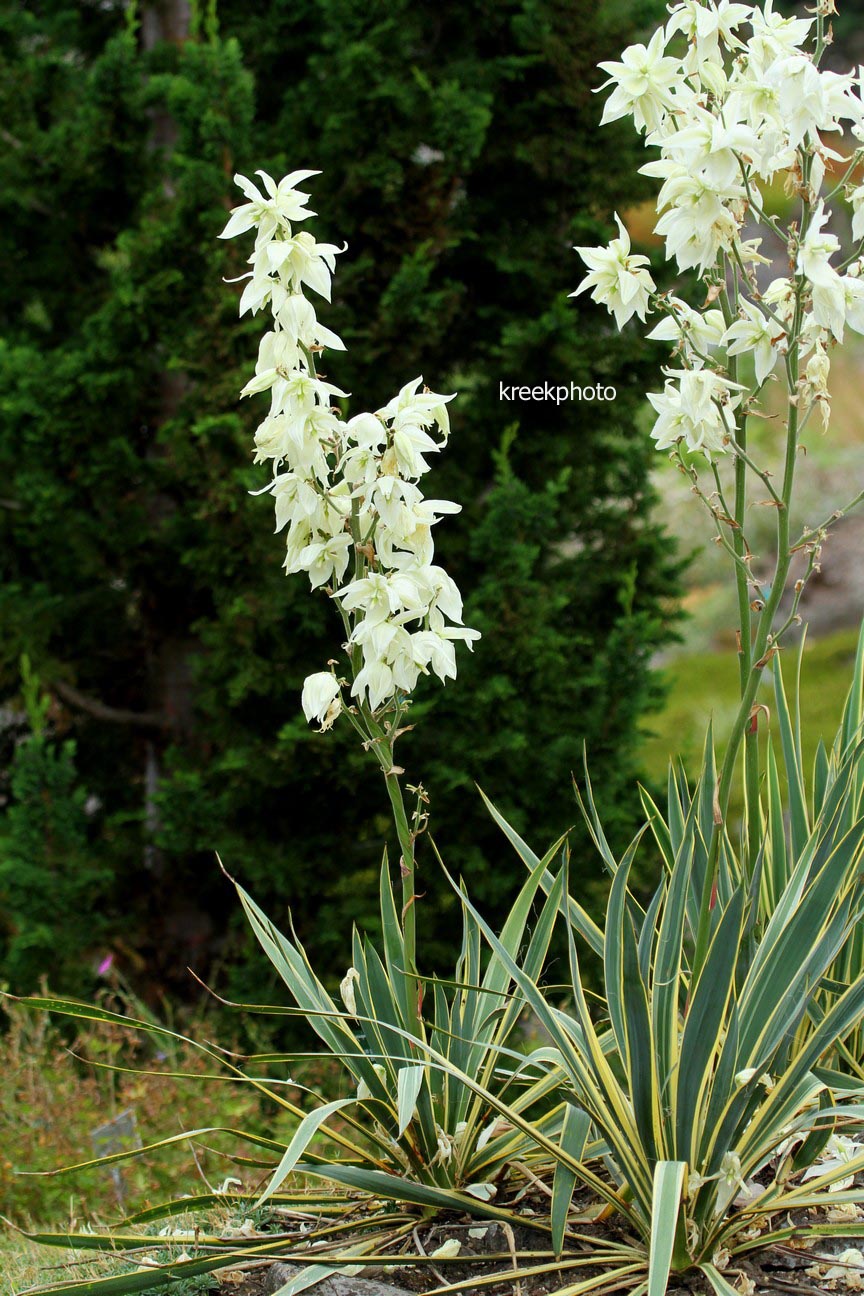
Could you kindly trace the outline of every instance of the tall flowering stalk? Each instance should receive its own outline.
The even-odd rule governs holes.
[[[248,200],[233,211],[221,238],[257,231],[239,314],[269,310],[273,322],[261,340],[255,374],[240,395],[270,394],[270,409],[255,433],[255,463],[271,463],[274,475],[261,492],[273,495],[277,531],[286,533],[286,573],[307,572],[312,590],[323,589],[335,603],[344,627],[344,659],[306,678],[301,699],[305,716],[326,731],[344,713],[384,772],[401,852],[402,919],[408,968],[416,973],[415,840],[425,821],[423,789],[416,789],[417,805],[409,821],[394,751],[418,676],[433,673],[443,681],[456,676],[455,646],[460,640],[470,647],[480,634],[462,625],[462,599],[454,581],[434,560],[433,526],[443,517],[460,511],[454,502],[425,498],[418,483],[430,468],[427,456],[444,448],[449,435],[448,396],[432,392],[419,378],[407,383],[384,408],[346,418],[334,401],[349,396],[317,369],[324,350],[345,350],[342,340],[319,322],[306,289],[329,301],[336,255],[345,250],[293,228],[315,215],[298,185],[319,172],[299,169],[277,182],[260,170],[262,189],[242,175],[234,178]]]
[[[832,353],[848,329],[864,334],[864,186],[854,179],[863,156],[864,114],[860,77],[820,69],[835,0],[819,0],[813,17],[783,17],[769,0],[762,6],[722,0],[680,0],[670,6],[670,19],[647,44],[625,49],[620,61],[602,64],[611,88],[602,121],[631,116],[656,156],[641,171],[661,181],[655,231],[665,239],[666,256],[681,272],[695,270],[707,290],[700,310],[656,286],[643,256],[633,256],[625,227],[606,248],[577,248],[590,272],[577,289],[608,307],[620,329],[632,316],[663,315],[648,337],[675,344],[663,391],[648,395],[656,415],[652,433],[658,449],[669,451],[712,517],[717,539],[733,563],[737,593],[740,702],[718,779],[710,854],[712,865],[703,900],[696,960],[704,956],[718,855],[738,755],[743,742],[749,866],[755,868],[760,846],[758,714],[757,692],[763,673],[797,620],[802,590],[815,569],[829,525],[861,499],[860,495],[821,524],[793,535],[790,516],[802,431],[815,413],[830,427],[829,377]],[[778,481],[753,458],[747,424],[767,383],[779,377],[787,392],[782,476]],[[777,517],[772,575],[766,580],[755,573],[747,529],[748,488],[754,483]],[[780,175],[799,206],[787,225],[768,210],[762,190]],[[848,204],[855,247],[845,252],[829,227],[835,199]],[[806,571],[795,583],[787,616],[780,612],[793,558],[800,551],[808,556]],[[848,130],[857,142],[851,150],[828,145],[824,135],[843,136]],[[786,273],[777,277],[771,262],[778,256]],[[724,457],[732,459],[731,476],[720,468]]]

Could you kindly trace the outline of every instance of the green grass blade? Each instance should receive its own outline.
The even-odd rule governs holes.
[[[673,757],[669,763],[667,786],[667,818],[673,850],[673,859],[679,848],[687,817],[689,816],[692,799],[685,770],[681,759]]]
[[[584,800],[574,779],[574,790],[576,798],[598,852],[612,875],[617,871],[618,863],[608,843],[596,805],[588,767],[587,750],[583,744],[583,763],[585,794]]]
[[[168,1200],[126,1216],[122,1222],[122,1227],[130,1227],[190,1212],[220,1208],[230,1209],[234,1207],[251,1209],[257,1198],[257,1193],[225,1192],[211,1192]],[[321,1214],[321,1207],[333,1206],[340,1203],[342,1199],[334,1194],[310,1194],[301,1192],[277,1194],[270,1198],[273,1204],[300,1211],[307,1207],[311,1213]]]
[[[766,773],[768,796],[768,824],[767,839],[770,849],[768,867],[764,869],[762,881],[765,912],[772,913],[789,880],[789,864],[786,840],[786,811],[781,789],[779,773],[773,747],[769,742],[766,755]]]
[[[670,829],[657,805],[645,788],[640,785],[639,792],[644,814],[667,869],[671,869],[674,860],[675,852]]]
[[[166,1262],[161,1268],[139,1268],[129,1273],[94,1279],[71,1279],[31,1289],[33,1296],[112,1296],[132,1296],[136,1293],[152,1291],[171,1286],[183,1279],[188,1279],[208,1274],[236,1263],[247,1262],[255,1258],[256,1251],[272,1258],[275,1249],[272,1242],[254,1247],[239,1248],[229,1245],[219,1254],[183,1261]],[[52,1241],[55,1235],[24,1234],[33,1241],[57,1245],[78,1245],[77,1239],[62,1234],[64,1241]],[[138,1240],[142,1250],[149,1243],[156,1246],[161,1240],[142,1237]]]
[[[818,818],[821,814],[827,793],[831,774],[831,763],[823,740],[820,736],[814,759],[813,780],[813,810],[814,820]]]
[[[618,869],[613,879],[607,906],[605,929],[604,974],[607,1007],[613,1031],[621,1058],[627,1058],[627,1032],[624,1014],[624,927],[627,916],[628,878],[630,869],[623,867]]]
[[[465,1193],[410,1181],[406,1178],[388,1173],[337,1163],[322,1165],[299,1163],[296,1172],[329,1179],[368,1193],[373,1196],[438,1209],[466,1213],[481,1218],[512,1223],[524,1223],[517,1213],[500,1208]],[[532,1221],[532,1227],[543,1227],[539,1221]]]
[[[381,923],[387,972],[398,999],[404,1021],[410,1020],[408,999],[410,979],[400,974],[405,972],[404,942],[401,923],[397,909],[389,872],[389,861],[385,849],[380,872],[379,885]]]
[[[715,1057],[724,1034],[728,1006],[735,990],[735,971],[740,951],[744,906],[743,892],[739,890],[724,912],[715,932],[697,984],[693,989],[681,1041],[678,1071],[673,1080],[675,1090],[676,1152],[691,1164],[699,1164],[699,1151],[696,1144],[705,1098],[715,1071]]]
[[[656,1108],[658,1093],[656,1043],[652,1027],[648,993],[640,972],[637,940],[632,919],[629,913],[624,917],[623,932],[623,957],[621,969],[621,992],[626,1041],[625,1065],[627,1074],[627,1088],[631,1097],[634,1118],[641,1137],[642,1154],[650,1160],[662,1155]]]
[[[212,1126],[179,1133],[140,1147],[125,1150],[71,1165],[44,1171],[19,1171],[18,1174],[34,1177],[52,1177],[74,1173],[93,1168],[102,1168],[122,1162],[143,1157],[152,1152],[201,1136],[222,1133],[229,1135],[235,1140],[241,1140],[280,1153],[284,1152],[284,1145],[275,1140],[229,1127]]]
[[[651,982],[652,1038],[653,1061],[659,1088],[667,1102],[667,1086],[673,1083],[678,1071],[679,1024],[682,1005],[682,960],[688,900],[693,893],[692,872],[694,857],[693,832],[685,830],[668,883],[665,902],[658,912],[659,923],[654,956],[653,978]]]
[[[862,624],[858,640],[851,686],[845,703],[841,726],[843,751],[848,750],[861,736],[861,727],[864,720],[864,622]]]

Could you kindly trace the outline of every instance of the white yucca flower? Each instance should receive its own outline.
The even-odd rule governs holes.
[[[725,415],[747,407],[745,389],[736,383],[739,357],[753,357],[756,381],[751,396],[772,376],[781,358],[811,359],[802,393],[827,421],[826,357],[847,327],[864,332],[864,296],[857,262],[843,257],[828,202],[842,194],[850,204],[853,239],[864,238],[864,185],[849,182],[864,157],[853,141],[864,140],[862,77],[819,67],[818,50],[805,49],[817,19],[783,17],[769,0],[754,5],[730,0],[674,0],[667,21],[646,44],[631,45],[617,61],[599,65],[610,75],[603,122],[629,115],[657,155],[639,170],[661,182],[654,233],[664,239],[666,256],[681,272],[695,270],[709,288],[701,311],[657,292],[644,255],[633,254],[628,230],[616,213],[619,235],[605,247],[576,249],[590,270],[572,296],[590,289],[593,300],[609,309],[619,327],[658,308],[667,316],[648,336],[673,344],[686,369],[649,398],[658,416],[652,434],[659,449],[673,449],[681,443],[711,458],[727,446],[734,422]],[[763,190],[776,176],[785,176],[787,191],[801,198],[803,215],[784,232],[777,217],[763,211]],[[755,277],[760,266],[771,263],[750,233],[755,218],[773,241],[773,258],[790,262],[791,277],[766,285]],[[854,144],[841,150],[824,142],[849,132]],[[720,328],[716,300],[721,293],[730,300]]]
[[[575,247],[590,272],[570,296],[576,296],[590,288],[593,300],[604,305],[614,315],[619,329],[635,314],[644,321],[648,309],[650,296],[655,291],[655,284],[649,272],[644,268],[648,263],[647,256],[631,254],[630,236],[616,212],[615,219],[619,229],[619,237],[612,240],[607,247]]]
[[[234,177],[248,201],[234,210],[220,237],[229,238],[256,229],[256,241],[240,302],[240,314],[270,309],[273,324],[261,340],[254,374],[242,389],[241,396],[269,395],[270,409],[255,433],[255,462],[272,461],[274,476],[259,493],[269,492],[274,499],[277,532],[285,532],[287,573],[306,571],[312,588],[326,588],[350,619],[350,645],[360,648],[361,662],[355,672],[350,694],[375,711],[390,704],[396,693],[410,694],[421,674],[435,673],[443,682],[456,676],[455,643],[461,640],[470,647],[479,634],[462,626],[462,600],[452,580],[434,562],[433,526],[442,516],[460,511],[451,501],[425,500],[417,482],[431,468],[427,457],[443,448],[451,432],[447,407],[454,395],[432,392],[418,376],[376,413],[360,413],[345,421],[337,404],[349,394],[317,374],[315,359],[324,349],[345,350],[340,338],[320,323],[306,289],[329,301],[336,256],[345,250],[292,227],[313,215],[298,185],[318,172],[300,169],[278,182],[260,170],[263,190],[243,176]],[[329,729],[342,709],[341,685],[331,672],[316,672],[304,681],[302,704],[307,720]]]

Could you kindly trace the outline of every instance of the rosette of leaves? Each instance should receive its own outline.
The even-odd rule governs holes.
[[[843,1161],[816,1165],[832,1133],[859,1129],[864,1111],[856,1085],[823,1065],[859,1025],[864,1009],[864,970],[860,962],[842,985],[831,977],[854,940],[863,900],[859,877],[864,847],[864,816],[860,813],[861,742],[846,747],[820,784],[811,821],[799,837],[786,827],[782,800],[769,797],[760,864],[749,878],[724,831],[710,908],[707,953],[700,963],[694,958],[715,820],[716,770],[710,731],[698,784],[692,793],[682,770],[671,768],[665,814],[646,797],[649,819],[620,860],[610,850],[587,781],[584,812],[612,881],[603,931],[498,814],[493,813],[550,899],[555,895],[569,934],[572,1001],[565,1009],[552,1003],[508,955],[490,928],[477,916],[491,949],[502,959],[550,1038],[565,1079],[561,1094],[574,1110],[554,1155],[556,1170],[551,1218],[556,1248],[567,1252],[569,1196],[578,1181],[590,1187],[642,1242],[642,1277],[632,1292],[661,1296],[672,1273],[698,1269],[722,1296],[735,1290],[719,1267],[792,1236],[789,1211],[864,1202],[863,1190],[836,1191],[836,1184],[864,1168],[864,1150]],[[633,864],[643,833],[650,829],[662,857],[663,879],[646,907],[630,886]],[[603,959],[605,984],[599,1010],[590,1010],[577,947],[584,941]],[[598,1164],[573,1156],[563,1135],[578,1116],[590,1125],[588,1147],[603,1149]],[[818,1223],[802,1226],[814,1234],[861,1235],[861,1225]],[[633,1250],[628,1244],[616,1261],[619,1279],[632,1272]],[[601,1290],[611,1279],[607,1266],[595,1285]],[[769,912],[763,892],[775,885]]]
[[[499,935],[503,957],[494,952],[483,967],[481,929],[461,888],[462,948],[451,979],[429,978],[419,1011],[420,1035],[414,1035],[408,996],[416,992],[417,973],[407,969],[404,938],[385,858],[379,875],[383,953],[355,932],[352,975],[346,978],[344,1007],[334,1002],[295,935],[282,934],[240,886],[238,892],[255,934],[288,988],[292,1005],[272,1008],[245,1006],[245,1011],[295,1014],[306,1019],[322,1043],[322,1054],[338,1060],[354,1093],[325,1102],[315,1093],[311,1110],[305,1112],[284,1094],[285,1085],[302,1088],[289,1073],[299,1056],[271,1054],[246,1061],[277,1068],[277,1079],[262,1079],[216,1048],[189,1040],[215,1063],[216,1073],[198,1079],[234,1080],[253,1087],[295,1120],[293,1135],[287,1143],[246,1130],[195,1129],[172,1135],[158,1142],[65,1168],[69,1173],[149,1155],[175,1143],[221,1133],[257,1149],[255,1157],[233,1152],[236,1163],[255,1167],[265,1186],[253,1202],[317,1208],[318,1199],[296,1191],[298,1175],[329,1180],[342,1195],[351,1188],[409,1209],[407,1217],[386,1210],[384,1225],[366,1236],[361,1226],[342,1247],[355,1260],[417,1227],[415,1207],[463,1213],[516,1226],[519,1214],[496,1202],[499,1185],[514,1160],[542,1170],[569,1114],[554,1056],[545,1047],[520,1051],[518,1029],[525,1002],[509,967],[515,959],[533,984],[540,981],[557,915],[558,896],[547,897],[528,929],[543,874],[537,869],[526,879]],[[201,1232],[191,1257],[169,1259],[147,1279],[152,1287],[222,1267],[232,1259],[255,1259],[254,1239],[227,1239]],[[37,1008],[87,1020],[98,1019],[173,1039],[177,1035],[163,1026],[69,1000],[35,997],[24,1001]],[[141,1233],[111,1231],[97,1234],[43,1233],[29,1235],[44,1243],[114,1252],[141,1249]],[[51,1285],[42,1291],[118,1294],[148,1289],[139,1271],[107,1278]],[[220,1205],[225,1195],[207,1193],[162,1203],[130,1218],[135,1225]],[[270,1258],[292,1255],[299,1245],[293,1237],[271,1240],[258,1248]],[[541,861],[545,870],[561,847],[558,841]],[[338,1209],[339,1197],[326,1199]]]

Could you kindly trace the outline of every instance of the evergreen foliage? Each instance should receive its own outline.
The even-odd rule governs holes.
[[[108,925],[106,914],[92,902],[109,897],[113,879],[103,848],[93,842],[89,821],[99,804],[89,798],[76,769],[76,742],[57,738],[50,732],[50,699],[42,696],[26,656],[23,660],[23,693],[28,733],[18,735],[9,762],[5,812],[0,819],[0,909],[4,950],[3,977],[13,989],[33,989],[43,977],[60,978],[71,992],[83,993],[93,987],[93,967],[86,956],[95,951]],[[14,722],[5,727],[7,735],[19,727]]]
[[[331,607],[282,573],[267,502],[246,497],[267,478],[249,459],[257,409],[236,401],[260,329],[236,324],[236,291],[220,281],[243,272],[242,253],[215,240],[234,197],[231,173],[319,165],[312,206],[328,215],[319,237],[349,242],[326,321],[350,348],[328,358],[329,376],[354,395],[350,409],[375,408],[420,371],[440,391],[458,390],[451,447],[435,468],[434,493],[464,503],[437,538],[443,560],[469,598],[465,619],[485,634],[454,686],[422,692],[412,719],[436,718],[402,739],[401,763],[430,790],[434,835],[451,868],[464,870],[492,917],[516,884],[472,783],[477,782],[538,842],[576,819],[568,779],[586,744],[605,817],[626,826],[635,726],[657,696],[648,658],[669,637],[668,599],[676,593],[677,561],[649,515],[648,450],[635,421],[658,353],[631,336],[624,343],[590,302],[565,300],[580,271],[570,247],[606,237],[610,213],[639,201],[628,131],[594,129],[596,66],[663,11],[661,0],[476,0],[470,7],[395,0],[385,8],[356,0],[232,0],[193,9],[188,39],[158,40],[183,18],[174,0],[134,8],[44,0],[0,16],[0,94],[5,144],[0,154],[0,249],[7,272],[0,287],[0,550],[0,681],[8,697],[17,693],[19,653],[28,651],[74,727],[81,781],[104,802],[101,848],[116,882],[93,891],[93,903],[138,952],[149,983],[188,987],[187,963],[204,972],[247,938],[230,930],[235,903],[212,861],[215,849],[278,922],[290,902],[301,937],[341,975],[350,920],[372,925],[387,798],[346,727],[322,738],[307,728],[298,709],[301,679],[335,652],[340,627]],[[499,400],[499,385],[544,381],[615,386],[615,403],[513,404]],[[420,931],[446,941],[450,901],[425,850]],[[233,989],[251,998],[264,994],[257,963],[235,973]],[[596,867],[578,845],[573,867],[590,887]],[[53,753],[69,779],[72,760]]]

